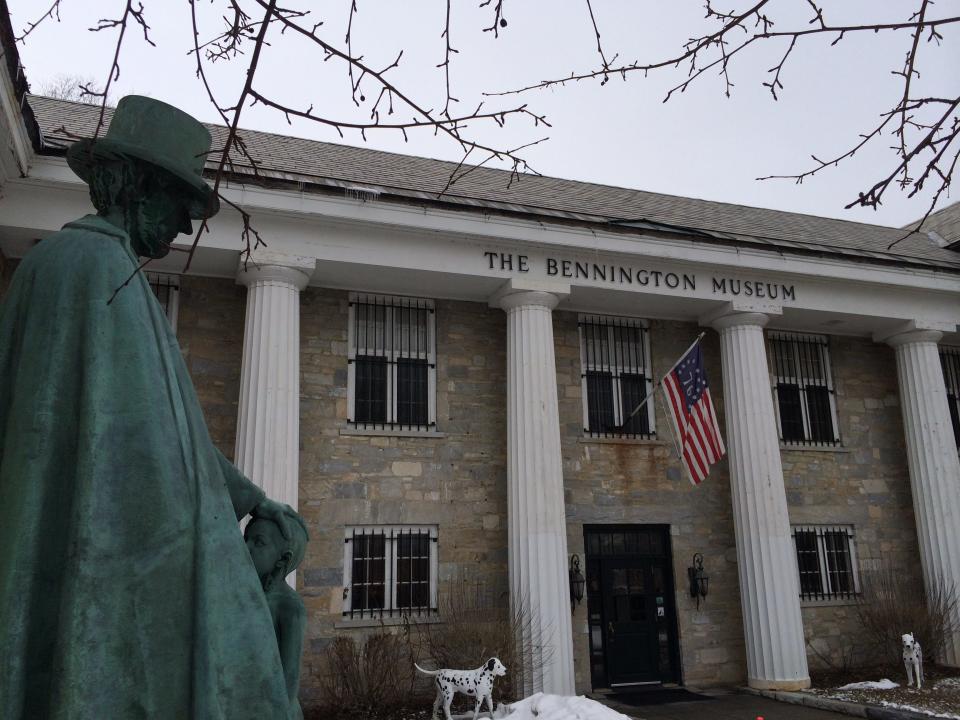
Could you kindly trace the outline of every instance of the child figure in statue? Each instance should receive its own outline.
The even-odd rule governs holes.
[[[267,599],[273,622],[288,694],[291,720],[302,720],[303,716],[298,699],[301,652],[306,622],[305,607],[299,595],[283,579],[302,563],[308,538],[303,526],[292,524],[289,540],[285,538],[276,522],[263,518],[255,518],[247,525],[244,535],[246,545],[252,559]]]

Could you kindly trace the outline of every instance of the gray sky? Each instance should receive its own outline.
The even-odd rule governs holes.
[[[842,207],[893,168],[892,137],[883,137],[848,161],[798,185],[788,180],[755,181],[755,177],[809,169],[811,153],[824,158],[844,152],[896,102],[903,85],[889,71],[900,67],[911,38],[907,32],[853,33],[832,49],[828,37],[801,40],[781,77],[785,87],[776,103],[762,84],[787,47],[781,39],[748,51],[732,63],[733,97],[724,97],[722,80],[711,72],[664,105],[665,91],[682,80],[685,70],[669,70],[610,81],[605,88],[593,81],[503,99],[487,98],[488,107],[506,107],[525,102],[554,126],[540,129],[517,117],[502,129],[493,124],[475,124],[470,132],[488,145],[510,148],[548,135],[550,139],[522,154],[542,174],[686,196],[898,226],[922,215],[930,198],[909,201],[891,187],[880,211]],[[461,109],[472,110],[488,93],[598,67],[599,57],[585,0],[505,0],[507,24],[497,39],[481,29],[491,24],[493,7],[478,8],[479,0],[452,0],[452,41],[460,51],[453,59],[451,81]],[[386,66],[404,49],[401,65],[390,73],[394,82],[426,107],[443,107],[444,93],[442,33],[446,6],[442,0],[360,0],[353,24],[353,48],[373,66]],[[129,27],[121,58],[121,73],[110,97],[136,92],[167,101],[208,122],[219,121],[194,73],[189,7],[185,0],[143,0],[155,47],[147,46],[137,28]],[[85,29],[123,9],[121,0],[62,0],[61,23],[47,22],[30,36],[20,55],[34,92],[64,73],[104,82],[114,51],[116,31],[92,33]],[[621,60],[653,61],[676,55],[684,40],[706,30],[702,0],[593,0],[607,57],[619,53]],[[328,61],[308,43],[272,30],[254,84],[265,94],[305,109],[311,103],[328,116],[363,121],[370,110],[353,108],[344,64]],[[921,43],[919,90],[954,97],[960,80],[960,28],[948,27],[942,47]],[[824,0],[826,18],[833,24],[906,20],[916,3],[905,0]],[[452,141],[423,130],[404,141],[397,131],[368,131],[367,147],[459,161],[462,153]],[[335,131],[303,120],[290,125],[273,110],[257,107],[244,109],[241,127],[358,145],[365,144],[357,132],[340,139]],[[233,104],[243,84],[244,57],[209,68],[221,104]],[[349,0],[314,11],[324,38],[343,46]],[[807,23],[810,7],[800,0],[780,0],[773,13],[780,29]],[[50,5],[47,0],[8,0],[16,33]],[[221,23],[221,4],[200,0],[201,36],[213,35]],[[931,12],[934,17],[960,16],[960,0],[939,0]],[[284,6],[304,8],[321,3],[286,0]],[[744,8],[748,3],[728,0],[719,9]],[[363,86],[369,104],[377,94],[372,83]],[[396,119],[410,117],[397,105]]]

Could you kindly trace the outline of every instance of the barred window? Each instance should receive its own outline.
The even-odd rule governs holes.
[[[351,294],[349,312],[348,397],[350,422],[357,427],[367,429],[427,430],[435,427],[435,315],[432,300],[364,294]]]
[[[800,597],[804,600],[824,600],[850,598],[860,593],[854,538],[853,526],[830,526],[810,525],[793,527],[793,536],[800,582]]]
[[[437,611],[437,526],[357,526],[345,528],[343,615],[353,618],[432,614]]]
[[[164,311],[176,335],[178,317],[180,284],[178,275],[150,272],[145,272],[147,280]]]
[[[948,405],[957,447],[960,449],[960,347],[941,347],[940,355],[947,395]]]
[[[774,380],[774,397],[778,409],[777,419],[781,442],[790,445],[840,445],[840,439],[837,422],[835,396],[830,365],[827,336],[776,332],[769,334],[769,352]]]
[[[654,409],[652,399],[637,411],[638,406],[652,390],[648,329],[640,319],[589,315],[581,315],[579,320],[584,432],[593,437],[651,438],[654,434]]]

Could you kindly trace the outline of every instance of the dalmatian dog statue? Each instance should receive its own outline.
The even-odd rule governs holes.
[[[915,640],[913,634],[911,633],[902,635],[903,651],[902,656],[904,661],[908,682],[908,687],[912,685],[914,674],[916,677],[916,687],[920,690],[923,678],[922,659],[922,652],[920,644]]]
[[[493,709],[492,690],[495,677],[506,675],[507,669],[497,658],[490,658],[485,664],[475,670],[461,670],[443,669],[432,671],[425,670],[415,663],[416,669],[423,674],[434,677],[437,688],[437,695],[434,703],[433,714],[436,716],[442,704],[445,720],[451,720],[450,708],[454,695],[459,692],[476,698],[473,720],[476,720],[485,699],[492,719]]]

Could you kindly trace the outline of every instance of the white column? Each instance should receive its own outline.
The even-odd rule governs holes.
[[[299,416],[299,294],[306,286],[315,263],[314,259],[263,253],[238,269],[237,282],[248,287],[236,442],[235,463],[240,470],[263,489],[271,499],[297,507],[298,501]]]
[[[810,686],[799,598],[799,578],[792,540],[763,332],[769,316],[756,312],[738,312],[711,321],[721,338],[725,415],[740,592],[746,647],[749,686],[760,689],[796,690]]]
[[[524,696],[539,691],[564,695],[574,695],[573,657],[564,493],[562,470],[552,312],[559,299],[555,294],[539,291],[523,291],[503,296],[498,303],[507,312],[508,428],[508,515],[509,581],[512,606],[525,609],[530,618],[523,637],[524,647],[531,651],[523,672]]]
[[[924,580],[929,589],[942,582],[960,592],[960,468],[947,401],[943,374],[937,344],[943,335],[940,331],[916,329],[895,335],[885,341],[895,349],[912,493]],[[953,621],[958,630],[948,636],[941,659],[947,665],[960,666],[960,611]]]

